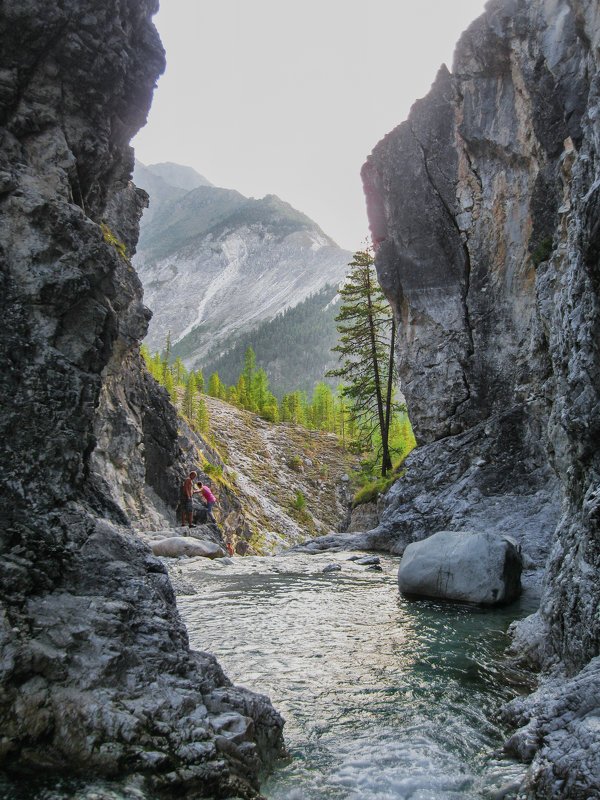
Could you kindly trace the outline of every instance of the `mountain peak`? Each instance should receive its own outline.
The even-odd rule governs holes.
[[[159,175],[160,170],[172,181],[189,168],[168,165],[162,170],[142,165],[135,179],[150,193],[150,206],[142,220],[140,237],[134,262],[144,286],[145,300],[154,313],[147,340],[148,347],[161,348],[169,330],[174,343],[191,336],[186,343],[190,363],[231,334],[247,330],[297,304],[327,284],[336,284],[345,277],[351,254],[341,249],[308,217],[274,194],[268,194],[261,199],[249,198],[234,190],[204,185],[187,190],[169,185]]]
[[[146,166],[145,169],[163,180],[168,184],[174,187],[190,191],[201,186],[215,186],[211,182],[192,168],[172,162],[163,162]]]

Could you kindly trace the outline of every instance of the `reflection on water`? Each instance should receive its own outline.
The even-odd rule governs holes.
[[[534,610],[523,603],[495,611],[429,601],[409,602],[398,595],[396,580],[398,558],[382,557],[383,573],[373,572],[348,560],[349,554],[236,558],[230,566],[201,559],[178,562],[176,569],[195,593],[177,598],[193,648],[214,652],[232,681],[269,695],[286,720],[285,735],[288,754],[265,780],[262,792],[271,800],[477,800],[522,774],[522,766],[503,760],[496,754],[504,736],[494,720],[495,710],[515,692],[503,682],[501,658],[507,623]],[[6,781],[0,777],[0,800],[143,800],[148,796],[132,782],[58,781],[49,785]],[[322,567],[336,561],[343,571],[323,574]]]
[[[383,573],[372,572],[347,560],[350,554],[235,559],[233,567],[202,561],[182,567],[185,578],[198,593],[179,598],[179,606],[188,626],[192,647],[215,653],[231,680],[269,695],[286,720],[285,736],[290,756],[267,780],[262,791],[273,800],[342,800],[402,800],[445,800],[484,797],[486,787],[498,787],[521,773],[522,766],[499,760],[494,752],[502,743],[502,732],[494,721],[494,711],[515,692],[503,683],[500,660],[508,622],[528,612],[522,604],[494,611],[430,601],[410,602],[399,596],[396,584],[398,558],[382,557]],[[323,565],[335,561],[343,566],[342,572],[322,573]]]

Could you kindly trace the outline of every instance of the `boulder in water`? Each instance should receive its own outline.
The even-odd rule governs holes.
[[[421,541],[412,543],[407,546],[400,564],[398,576],[399,589],[404,594],[489,605],[507,604],[519,596],[521,588],[520,580],[522,565],[520,546],[509,537],[488,533],[441,531]]]
[[[154,555],[169,557],[190,556],[188,557],[202,556],[210,559],[225,557],[226,553],[219,545],[211,541],[202,540],[186,537],[176,536],[149,543]]]

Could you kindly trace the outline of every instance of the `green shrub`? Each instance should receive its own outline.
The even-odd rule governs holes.
[[[287,464],[289,468],[299,472],[302,466],[302,462],[299,456],[295,455],[287,459]]]
[[[380,494],[385,494],[396,480],[403,475],[406,471],[398,472],[396,468],[391,474],[385,477],[380,477],[375,480],[368,482],[355,493],[353,501],[353,508],[366,503],[377,500]]]
[[[292,508],[301,511],[305,511],[306,507],[306,503],[305,499],[301,490],[298,490],[295,501],[292,502]]]
[[[211,477],[221,479],[223,474],[223,470],[222,466],[213,464],[207,461],[203,465],[203,471]]]
[[[112,246],[116,247],[121,257],[125,260],[127,260],[126,248],[124,244],[116,238],[108,226],[104,223],[100,223],[100,227],[102,231],[105,241]]]

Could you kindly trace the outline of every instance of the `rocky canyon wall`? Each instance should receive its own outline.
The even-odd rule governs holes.
[[[595,0],[493,0],[458,42],[452,72],[442,67],[429,95],[414,105],[408,120],[378,143],[362,171],[380,281],[394,309],[399,328],[398,361],[402,387],[420,448],[409,457],[407,474],[389,493],[380,526],[369,534],[372,545],[402,551],[407,542],[445,528],[487,528],[517,536],[523,547],[526,566],[545,568],[540,611],[516,630],[514,652],[547,675],[562,676],[529,703],[516,704],[510,720],[523,728],[510,745],[522,758],[534,759],[529,775],[529,796],[579,798],[599,795],[598,737],[590,734],[599,694],[600,596],[597,577],[600,564],[600,304],[600,10]],[[565,711],[569,680],[574,681],[570,722]]]
[[[0,767],[11,773],[133,773],[155,788],[204,796],[255,796],[261,760],[280,745],[282,722],[267,699],[233,687],[210,655],[191,652],[164,566],[130,532],[128,519],[149,520],[158,513],[150,497],[171,505],[185,462],[178,442],[177,418],[165,394],[143,370],[138,348],[150,319],[131,260],[146,196],[129,182],[134,159],[129,140],[145,121],[156,79],[164,67],[164,53],[151,20],[156,0],[69,0],[59,3],[7,0],[0,11],[0,248],[1,360],[0,681]]]

